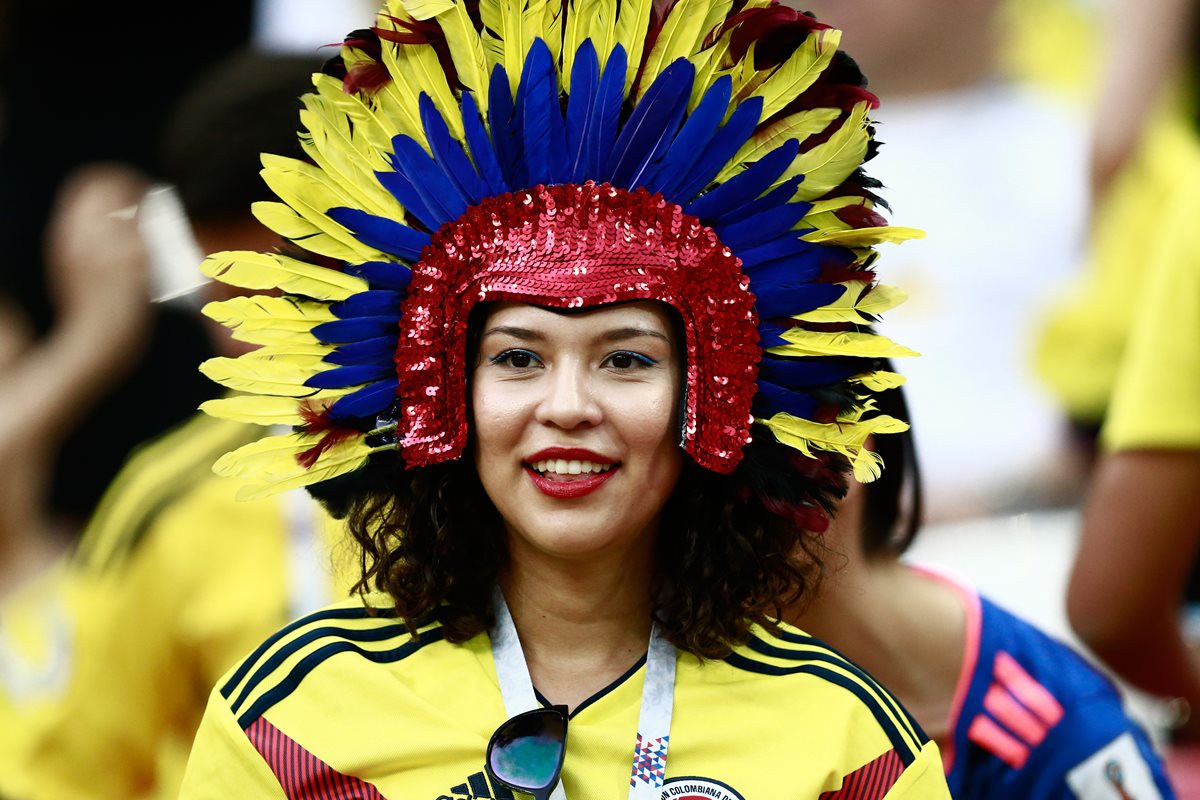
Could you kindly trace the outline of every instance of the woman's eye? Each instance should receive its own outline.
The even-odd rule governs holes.
[[[535,355],[527,351],[521,350],[508,350],[490,359],[490,363],[498,365],[505,365],[519,369],[524,369],[537,366],[540,362]]]
[[[606,365],[619,370],[625,370],[637,367],[646,367],[656,365],[657,361],[641,354],[625,351],[621,351],[612,354],[607,357],[605,361]]]

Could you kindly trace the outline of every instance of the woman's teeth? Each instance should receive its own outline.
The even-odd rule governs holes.
[[[613,464],[600,464],[588,461],[553,459],[531,463],[531,467],[536,471],[543,474],[547,473],[565,475],[589,474],[606,472],[612,468]]]

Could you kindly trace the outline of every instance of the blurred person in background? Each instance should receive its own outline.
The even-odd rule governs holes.
[[[1178,179],[1140,263],[1132,266],[1139,284],[1131,326],[1100,434],[1100,455],[1086,502],[1082,536],[1068,591],[1069,620],[1081,639],[1115,672],[1135,686],[1162,697],[1175,699],[1175,741],[1194,749],[1200,737],[1200,673],[1194,610],[1198,596],[1195,571],[1200,551],[1200,335],[1200,254],[1194,240],[1194,222],[1200,210],[1200,192],[1190,178],[1200,176],[1200,140],[1193,136],[1189,149],[1175,163]],[[1194,765],[1188,771],[1194,787],[1200,787],[1200,771]]]
[[[15,796],[34,800],[77,797],[100,798],[175,797],[184,761],[211,686],[236,658],[268,633],[294,617],[347,594],[352,579],[339,577],[332,561],[342,532],[303,491],[258,501],[236,502],[237,483],[212,476],[211,465],[219,454],[257,438],[260,427],[199,414],[135,451],[105,494],[65,572],[63,595],[93,597],[93,606],[73,622],[69,671],[62,677],[54,703],[43,703],[38,715],[20,718],[23,762],[8,785]],[[262,151],[303,156],[296,139],[298,96],[308,89],[320,58],[242,51],[213,66],[180,101],[167,126],[162,152],[163,171],[182,205],[199,250],[271,249],[283,243],[249,213],[253,202],[272,196],[258,173]],[[213,348],[230,356],[249,349],[212,325]],[[230,297],[206,283],[200,292],[209,297]],[[0,770],[0,792],[7,786]]]
[[[1196,125],[1195,79],[1198,50],[1195,0],[1116,0],[1101,17],[1100,49],[1102,56],[1095,102],[1093,140],[1090,155],[1090,180],[1094,211],[1091,218],[1086,261],[1078,277],[1060,290],[1039,329],[1036,356],[1037,371],[1068,418],[1077,450],[1089,464],[1095,456],[1096,438],[1105,417],[1143,286],[1148,254],[1156,246],[1178,192],[1176,188],[1195,149]]]
[[[877,438],[873,445],[887,466],[880,480],[854,487],[840,505],[824,540],[835,555],[828,559],[828,572],[812,604],[791,608],[787,620],[829,643],[889,687],[939,746],[952,796],[959,800],[1062,800],[1134,797],[1143,800],[1175,797],[1160,758],[1145,730],[1126,713],[1121,695],[1113,683],[1070,648],[977,591],[964,580],[945,571],[911,562],[904,556],[918,535],[923,482],[911,431]],[[878,405],[884,413],[903,419],[908,417],[902,388],[881,394]]]
[[[923,221],[927,236],[891,257],[897,283],[914,297],[892,316],[899,337],[925,356],[900,367],[913,380],[909,400],[928,489],[927,518],[932,522],[992,515],[1065,502],[1075,488],[1063,463],[1065,444],[1057,408],[1032,371],[1032,331],[1051,288],[1075,271],[1086,213],[1086,119],[1080,108],[1047,91],[1012,80],[1001,70],[1001,54],[1010,52],[1009,29],[999,27],[1001,0],[819,0],[791,3],[838,24],[877,91],[890,99],[878,112],[880,148],[877,173],[891,201]],[[1021,435],[1013,436],[1008,420],[1019,420]]]
[[[189,22],[187,36],[171,35],[161,22],[131,5],[107,5],[101,14],[40,3],[10,2],[0,64],[0,204],[0,287],[20,305],[31,324],[35,340],[48,336],[62,311],[54,300],[43,242],[47,240],[54,201],[62,194],[64,181],[84,164],[117,162],[153,178],[157,175],[156,151],[166,116],[175,98],[205,66],[247,40],[250,23],[249,3],[218,0]],[[182,420],[211,390],[183,364],[211,352],[196,317],[182,309],[159,306],[149,312],[139,351],[129,353],[130,366],[123,377],[98,396],[62,439],[53,461],[47,502],[54,515],[76,530],[88,519],[106,485],[134,444]],[[133,413],[137,397],[155,395],[160,402]],[[100,91],[100,85],[121,83],[123,91]],[[141,48],[114,47],[113,42],[142,42]],[[47,43],[46,31],[54,31],[54,45]]]

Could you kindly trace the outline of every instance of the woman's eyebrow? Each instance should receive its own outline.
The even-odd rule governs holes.
[[[494,335],[507,335],[522,341],[545,341],[545,336],[541,333],[534,330],[512,326],[496,326],[485,331],[482,338]]]
[[[669,338],[664,334],[654,329],[635,327],[623,327],[608,331],[603,335],[602,340],[606,342],[613,342],[642,337],[651,337],[656,338],[668,343],[670,342]]]

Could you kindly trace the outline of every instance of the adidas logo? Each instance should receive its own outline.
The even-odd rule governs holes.
[[[516,800],[514,793],[506,787],[498,785],[493,786],[482,771],[468,777],[464,783],[449,789],[447,793],[438,796],[437,800]]]

